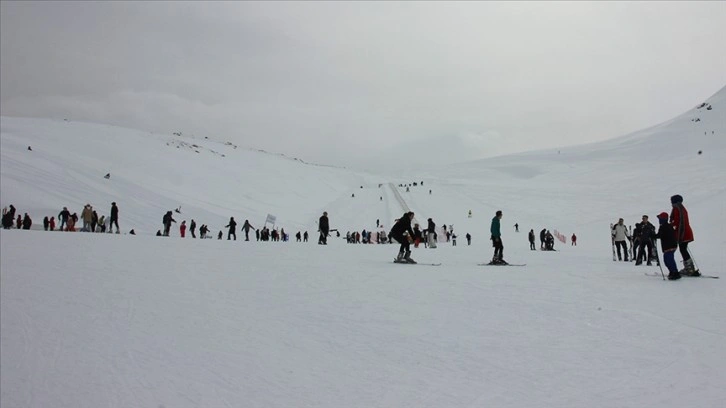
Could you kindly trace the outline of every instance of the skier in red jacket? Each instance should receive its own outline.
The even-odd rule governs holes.
[[[681,195],[675,195],[671,197],[672,209],[670,216],[670,223],[675,231],[675,235],[679,250],[682,256],[684,264],[684,269],[679,273],[689,276],[700,276],[700,272],[696,268],[688,250],[688,243],[694,240],[693,233],[689,221],[688,212],[682,203],[683,199]]]
[[[185,236],[185,232],[187,227],[186,225],[186,221],[184,220],[183,220],[180,226],[180,234],[181,238],[184,238]]]

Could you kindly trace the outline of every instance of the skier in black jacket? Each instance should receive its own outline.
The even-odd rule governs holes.
[[[327,245],[327,237],[329,233],[329,222],[327,212],[324,212],[322,216],[319,219],[319,227],[320,235],[318,244]]]
[[[118,223],[118,208],[116,204],[116,202],[112,202],[112,205],[110,213],[109,232],[110,233],[111,233],[114,225],[116,226],[116,233],[120,235],[120,229]]]
[[[414,212],[407,212],[396,222],[389,233],[389,237],[394,239],[401,243],[398,255],[395,261],[398,262],[417,263],[411,258],[410,243],[413,241],[414,233],[411,226],[411,222],[414,217]]]
[[[237,223],[235,221],[233,217],[231,217],[229,223],[225,227],[229,227],[228,234],[228,238],[226,239],[230,240],[230,237],[234,237],[234,240],[236,240],[236,227]]]
[[[643,214],[641,223],[639,223],[639,227],[640,231],[636,263],[636,265],[641,265],[644,259],[645,259],[649,267],[651,264],[651,254],[653,251],[653,239],[656,234],[655,227],[648,220],[648,216]],[[647,253],[645,251],[647,246]],[[633,236],[635,236],[634,232]]]

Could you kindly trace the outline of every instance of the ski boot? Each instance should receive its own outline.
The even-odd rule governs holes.
[[[677,280],[681,278],[681,274],[677,271],[671,271],[668,276],[668,280]]]
[[[400,252],[395,259],[394,262],[399,263],[404,263],[408,262],[404,259],[404,252]]]
[[[403,259],[407,262],[413,264],[417,263],[410,257],[411,253],[411,251],[406,251]]]
[[[689,260],[684,261],[684,270],[680,272],[681,274],[692,277],[696,277],[701,276],[699,270],[695,269],[695,266],[692,259],[687,259]]]

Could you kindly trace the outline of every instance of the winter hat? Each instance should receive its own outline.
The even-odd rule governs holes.
[[[673,195],[670,199],[672,204],[676,204],[684,202],[683,201],[683,199],[681,195]]]
[[[666,219],[666,221],[669,217],[669,214],[665,212],[662,212],[656,216],[658,217],[656,218],[661,219]]]

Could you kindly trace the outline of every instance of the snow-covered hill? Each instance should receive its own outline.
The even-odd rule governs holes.
[[[669,196],[683,194],[697,240],[690,246],[702,272],[720,276],[726,265],[724,226],[726,222],[726,88],[673,121],[602,143],[506,156],[387,177],[323,166],[239,147],[225,141],[158,134],[63,120],[0,118],[0,206],[13,205],[32,216],[36,225],[65,206],[79,213],[86,202],[107,213],[111,200],[119,203],[121,230],[135,229],[137,236],[12,230],[0,232],[0,404],[4,407],[342,407],[721,407],[726,405],[725,294],[723,280],[685,278],[675,283],[644,275],[660,269],[612,261],[608,226],[622,216],[628,225],[670,209]],[[328,210],[331,227],[346,230],[375,229],[376,219],[388,229],[407,206],[422,224],[428,218],[454,227],[459,244],[441,243],[436,249],[414,248],[413,257],[422,263],[441,262],[442,266],[392,264],[398,245],[352,245],[334,237],[327,246],[315,245],[317,216]],[[311,243],[202,240],[154,237],[164,212],[181,206],[177,220],[194,218],[218,232],[231,216],[259,227],[270,213],[290,234],[303,229],[311,233]],[[503,268],[476,266],[492,256],[488,227],[495,210],[503,210],[504,258],[528,266]],[[557,252],[529,251],[526,232],[545,228],[579,236],[577,247],[557,243]],[[463,237],[468,231],[474,237],[469,247]],[[407,189],[397,185],[424,181]]]

